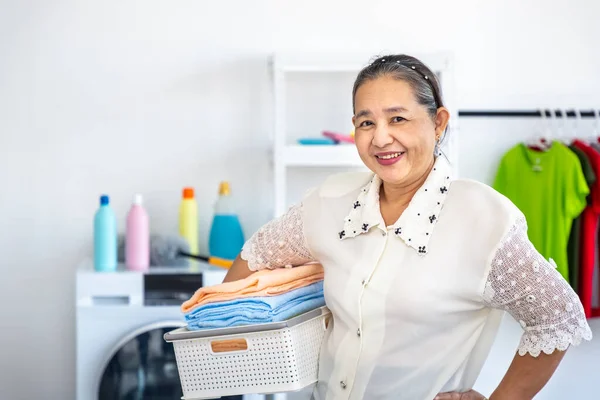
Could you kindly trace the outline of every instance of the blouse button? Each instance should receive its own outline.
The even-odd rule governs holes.
[[[365,286],[366,286],[367,281],[364,279],[362,281],[362,285]]]
[[[342,389],[346,389],[347,386],[345,382],[344,381],[340,381],[340,385]]]
[[[359,328],[357,331],[357,336],[360,337],[361,337],[361,331]]]

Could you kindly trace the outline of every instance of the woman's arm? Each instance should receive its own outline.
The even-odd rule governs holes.
[[[304,235],[303,214],[302,203],[291,207],[286,213],[263,226],[245,243],[241,253],[234,261],[223,282],[233,281],[246,278],[254,272],[266,268],[271,269],[283,267],[292,267],[315,261],[309,249]]]
[[[549,380],[558,366],[566,352],[558,350],[549,355],[543,353],[536,357],[527,354],[523,356],[516,354],[507,372],[499,385],[489,398],[489,400],[531,400],[545,385]],[[456,392],[438,394],[434,400],[485,400],[486,397],[474,390],[462,393]]]
[[[552,263],[548,262],[535,248],[528,238],[525,218],[520,218],[503,240],[494,256],[486,279],[483,300],[487,306],[507,311],[524,329],[518,351],[501,382],[491,396],[489,400],[531,400],[548,382],[564,356],[569,346],[579,344],[583,339],[590,340],[592,335],[579,298]],[[441,393],[435,398],[441,400],[481,400],[486,398],[474,390],[462,393]]]
[[[494,257],[486,282],[483,301],[489,306],[507,311],[518,321],[524,330],[517,354],[500,384],[491,397],[492,400],[511,400],[532,399],[547,383],[560,363],[569,346],[579,344],[583,339],[590,340],[592,335],[579,299],[568,283],[556,269],[556,265],[548,261],[538,252],[528,238],[526,221],[521,217],[501,243]]]
[[[497,388],[490,397],[490,400],[531,400],[542,389],[549,380],[558,366],[564,356],[565,352],[556,350],[550,355],[542,353],[537,358],[527,354],[523,356],[516,354],[506,374]]]
[[[248,262],[240,257],[242,255],[238,255],[238,256],[234,261],[228,271],[222,283],[239,280],[246,278],[254,272],[248,266]]]

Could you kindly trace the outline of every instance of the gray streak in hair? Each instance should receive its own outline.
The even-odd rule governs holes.
[[[402,80],[408,83],[411,87],[418,103],[426,107],[429,114],[434,119],[438,108],[444,106],[442,100],[440,87],[436,76],[428,67],[416,58],[406,55],[388,55],[377,58],[369,65],[361,70],[356,79],[354,84],[352,96],[353,106],[353,113],[355,112],[354,105],[356,93],[359,87],[366,82],[372,80],[385,76],[389,76],[395,79]]]

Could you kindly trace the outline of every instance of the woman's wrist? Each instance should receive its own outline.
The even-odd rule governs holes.
[[[504,393],[496,391],[494,391],[490,396],[485,398],[487,400],[515,400],[520,399],[518,400],[523,400],[523,398],[521,397],[516,397],[509,395],[505,392]]]

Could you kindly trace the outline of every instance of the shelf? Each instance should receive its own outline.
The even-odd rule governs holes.
[[[310,79],[314,73],[320,78],[329,78],[326,74],[341,73],[344,79],[348,78],[349,73],[355,74],[374,60],[375,55],[380,51],[364,49],[360,51],[298,52],[280,52],[272,55],[269,62],[272,81],[274,126],[272,157],[274,168],[273,174],[274,190],[274,217],[282,215],[290,203],[288,197],[288,169],[303,169],[309,173],[314,172],[305,170],[310,168],[339,168],[368,170],[361,160],[354,145],[350,144],[312,146],[293,144],[287,135],[290,121],[286,121],[288,111],[286,105],[289,96],[286,92],[288,85],[287,79]],[[446,102],[451,105],[454,103],[454,87],[453,57],[452,53],[444,52],[424,54],[414,53],[405,48],[400,48],[382,52],[386,54],[397,54],[407,52],[426,63],[439,77]],[[458,170],[458,159],[457,135],[451,134],[445,147],[447,155],[453,160],[454,169]],[[450,108],[451,115],[457,114],[454,109]]]
[[[293,145],[285,146],[280,155],[282,164],[289,167],[365,167],[359,156],[355,146],[351,144],[341,144],[339,145]]]

